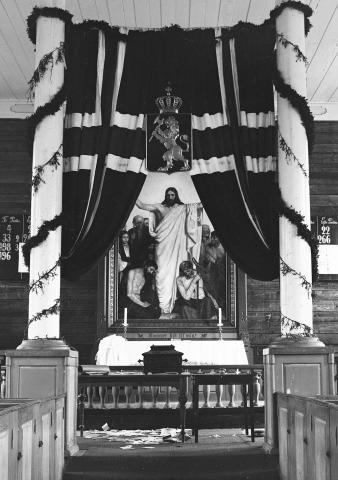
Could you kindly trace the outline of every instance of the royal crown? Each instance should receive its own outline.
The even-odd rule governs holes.
[[[155,100],[155,103],[159,109],[160,113],[178,113],[178,111],[182,105],[183,102],[181,98],[177,96],[172,95],[172,88],[169,83],[168,85],[165,89],[166,93],[166,95],[159,97]]]

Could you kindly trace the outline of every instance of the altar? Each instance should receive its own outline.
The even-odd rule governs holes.
[[[146,341],[128,340],[121,336],[113,334],[102,339],[99,344],[96,360],[96,365],[112,365],[110,366],[128,365],[132,366],[139,365],[138,361],[143,359],[142,354],[150,350],[151,345],[174,345],[176,350],[183,353],[183,359],[186,359],[188,365],[248,365],[248,360],[243,341],[230,339],[224,340],[176,340]]]

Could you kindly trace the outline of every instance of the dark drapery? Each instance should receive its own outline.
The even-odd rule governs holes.
[[[119,84],[118,71],[121,67],[121,43],[115,35],[88,28],[75,28],[72,33],[67,57],[68,71],[67,81],[70,87],[67,103],[64,136],[64,167],[63,210],[65,217],[65,225],[63,229],[62,250],[62,274],[67,278],[76,278],[94,266],[111,245],[119,230],[126,220],[142,187],[145,177],[132,171],[118,171],[108,167],[107,158],[114,136],[114,113]],[[136,142],[134,137],[129,148]]]
[[[261,26],[245,25],[241,28],[222,31],[221,60],[219,64],[221,76],[220,80],[224,85],[224,105],[229,123],[229,136],[231,140],[234,160],[234,168],[224,172],[218,171],[208,175],[196,175],[193,179],[197,190],[207,212],[224,246],[233,260],[247,273],[252,277],[261,280],[271,280],[279,276],[278,213],[275,203],[276,179],[276,153],[273,90],[271,78],[271,62],[274,52],[274,32],[269,23]]]
[[[264,27],[239,29],[234,40],[223,34],[222,49],[216,46],[214,29],[185,31],[174,27],[159,31],[130,31],[125,42],[116,36],[82,26],[74,28],[67,58],[68,80],[71,86],[67,103],[64,140],[64,188],[63,211],[66,216],[66,223],[63,229],[63,276],[75,278],[90,269],[109,248],[127,219],[145,179],[144,161],[145,147],[144,114],[158,112],[154,99],[162,94],[169,80],[172,84],[175,94],[183,98],[182,112],[192,113],[193,158],[191,175],[207,213],[224,246],[232,258],[246,273],[257,279],[268,280],[278,276],[277,235],[277,216],[270,201],[274,186],[275,155],[272,84],[266,69],[273,51],[272,31]]]

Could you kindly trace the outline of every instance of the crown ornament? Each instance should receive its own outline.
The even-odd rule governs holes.
[[[166,88],[165,87],[166,95],[156,98],[155,103],[159,110],[160,114],[167,113],[175,113],[177,114],[183,102],[181,97],[176,96],[172,95],[172,88],[170,84],[169,82]]]

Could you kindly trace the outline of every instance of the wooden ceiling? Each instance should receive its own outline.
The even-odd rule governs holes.
[[[202,27],[231,26],[242,20],[258,24],[266,19],[275,5],[275,0],[66,0],[66,7],[74,16],[73,21],[77,23],[89,18],[105,20],[111,24],[133,28],[157,28],[173,24],[177,24],[185,28]],[[330,114],[335,114],[338,121],[338,0],[304,0],[315,11],[310,19],[313,26],[307,38],[306,46],[308,85],[308,97],[313,107]],[[23,101],[26,97],[27,83],[32,75],[34,67],[34,49],[26,34],[26,19],[37,0],[0,0],[0,107],[13,101]]]

